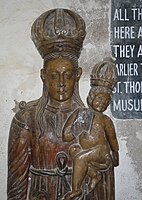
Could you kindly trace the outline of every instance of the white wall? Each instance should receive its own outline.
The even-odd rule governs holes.
[[[87,27],[87,35],[84,44],[84,49],[81,55],[80,61],[80,65],[83,69],[84,73],[80,83],[81,91],[81,95],[84,101],[85,101],[89,88],[89,75],[94,64],[102,59],[102,58],[110,55],[110,51],[109,38],[110,34],[109,30],[110,26],[110,0],[69,0],[71,1],[63,0],[7,0],[0,0],[0,94],[0,142],[0,200],[6,200],[6,187],[7,165],[7,149],[8,133],[11,120],[14,114],[15,109],[11,110],[15,107],[15,102],[18,101],[24,100],[28,101],[39,97],[42,90],[42,85],[39,76],[39,71],[42,66],[42,60],[35,48],[30,38],[30,29],[33,22],[38,16],[48,9],[60,7],[71,9],[79,13],[85,20]],[[141,148],[142,140],[142,120],[119,120],[113,119],[117,130],[120,147],[120,165],[116,170],[116,200],[142,200],[142,152]],[[111,115],[110,111],[108,110],[107,114]]]

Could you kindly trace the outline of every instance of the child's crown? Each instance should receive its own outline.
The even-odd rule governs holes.
[[[101,86],[106,87],[110,89],[114,89],[113,88],[117,80],[117,76],[115,64],[113,59],[109,58],[105,58],[102,62],[96,64],[93,69],[92,72],[90,80],[91,82],[91,86]]]

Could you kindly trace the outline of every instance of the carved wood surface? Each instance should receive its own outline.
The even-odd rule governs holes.
[[[42,14],[34,23],[32,27],[32,38],[39,52],[44,60],[43,69],[41,69],[41,78],[43,82],[43,92],[41,97],[37,100],[19,105],[21,109],[17,112],[12,121],[9,135],[8,152],[8,176],[7,199],[10,200],[60,200],[76,199],[81,200],[85,199],[106,200],[114,200],[114,167],[118,165],[118,151],[119,149],[114,126],[112,120],[107,116],[103,114],[110,102],[111,98],[112,89],[116,80],[115,77],[115,65],[109,60],[105,60],[94,67],[91,77],[91,88],[87,99],[89,108],[85,108],[79,94],[78,84],[82,71],[78,64],[78,60],[85,35],[85,24],[82,18],[77,14],[71,11],[64,9],[54,9]]]

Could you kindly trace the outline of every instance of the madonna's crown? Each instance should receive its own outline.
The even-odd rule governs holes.
[[[117,80],[116,67],[114,62],[115,61],[110,58],[105,58],[103,61],[95,65],[92,71],[91,78],[91,86],[101,86],[106,87],[110,89],[114,89],[112,88],[114,87]]]
[[[83,19],[77,14],[70,10],[66,9],[54,9],[46,12],[39,16],[32,25],[31,34],[32,39],[37,49],[43,58],[48,54],[55,52],[65,52],[72,53],[79,57],[82,48],[83,42],[84,39],[86,34],[85,27],[85,23]]]

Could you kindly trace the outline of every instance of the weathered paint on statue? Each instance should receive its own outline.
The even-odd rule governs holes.
[[[83,107],[83,104],[80,98],[78,90],[78,84],[82,71],[78,66],[78,57],[79,57],[85,35],[85,25],[83,20],[80,16],[69,10],[63,9],[55,9],[46,12],[39,17],[34,23],[32,27],[32,38],[39,52],[44,60],[44,65],[41,71],[41,78],[43,82],[43,93],[40,99],[28,103],[14,116],[9,134],[8,155],[8,200],[18,199],[22,200],[31,199],[29,200],[50,199],[52,200],[61,198],[66,192],[70,190],[70,183],[69,185],[71,170],[69,167],[71,163],[68,159],[67,155],[69,144],[65,144],[62,140],[62,128],[64,123],[67,118],[76,108]],[[29,183],[29,176],[31,180]]]
[[[78,88],[78,84],[82,71],[78,65],[78,61],[85,36],[85,24],[82,18],[72,11],[65,9],[53,9],[42,14],[34,23],[32,27],[32,39],[39,52],[44,60],[44,64],[41,70],[41,78],[43,82],[43,92],[41,97],[37,100],[25,104],[15,115],[12,122],[9,135],[8,152],[8,176],[7,199],[12,200],[20,199],[21,200],[55,200],[67,198],[72,199],[79,197],[79,199],[114,200],[114,186],[113,167],[117,165],[118,157],[118,146],[113,125],[110,119],[102,113],[106,108],[109,103],[110,97],[109,93],[100,89],[107,86],[98,85],[95,93],[90,91],[88,99],[93,98],[89,104],[94,110],[85,108],[80,98]],[[101,102],[97,102],[97,98],[104,100],[104,108],[101,107]],[[100,171],[100,166],[103,167],[104,172]],[[92,83],[96,80],[93,76]],[[90,185],[87,178],[90,177]],[[86,151],[90,153],[87,157]],[[111,76],[111,71],[107,74]],[[103,131],[106,135],[102,136]],[[89,137],[94,138],[90,141]],[[114,158],[115,163],[111,160]],[[92,156],[94,159],[92,162]]]
[[[81,196],[82,192],[82,185],[85,177],[89,177],[89,180],[87,181],[88,187],[88,194],[93,192],[97,188],[97,184],[103,179],[103,175],[108,176],[103,173],[111,170],[114,166],[118,166],[119,162],[118,151],[119,149],[114,126],[112,120],[107,116],[103,113],[107,108],[110,103],[111,99],[112,90],[116,81],[116,74],[115,65],[107,59],[102,62],[97,64],[93,69],[91,77],[91,89],[87,98],[89,109],[79,108],[72,113],[65,124],[63,131],[63,141],[70,142],[76,139],[79,143],[74,144],[69,147],[69,153],[73,161],[72,189],[72,191],[67,193],[64,198],[64,200],[70,200],[75,198]],[[104,196],[102,189],[102,195],[98,199],[108,199],[106,200],[114,199],[113,193],[109,196]],[[107,188],[111,191],[112,189],[109,182],[107,183],[107,187],[103,181],[102,186]],[[90,116],[90,120],[89,120],[87,125],[84,126],[87,117]],[[75,129],[76,125],[78,125],[78,129]],[[94,199],[92,195],[89,197]],[[85,129],[88,127],[88,130]]]

